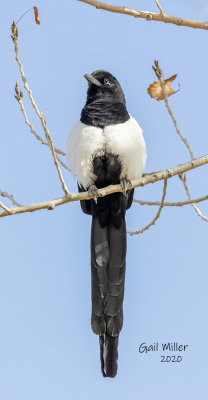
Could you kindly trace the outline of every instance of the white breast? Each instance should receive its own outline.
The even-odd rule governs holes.
[[[142,130],[136,120],[131,115],[130,118],[127,122],[119,124],[111,125],[102,128],[86,125],[79,121],[72,127],[67,144],[67,159],[73,174],[77,177],[78,183],[82,185],[85,189],[89,188],[95,181],[95,176],[93,172],[93,161],[94,157],[108,153],[118,155],[122,166],[121,174],[120,178],[127,178],[131,180],[141,177],[143,169],[145,168],[146,160],[146,148]]]

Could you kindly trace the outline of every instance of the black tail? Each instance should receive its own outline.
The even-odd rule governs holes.
[[[100,339],[100,353],[101,367],[102,373],[104,377],[110,377],[112,378],[116,376],[117,372],[118,349],[118,336],[114,337],[111,336],[106,333],[104,335],[100,336],[99,341]]]
[[[98,217],[92,217],[91,246],[91,266],[92,288],[92,315],[91,322],[93,332],[100,336],[100,347],[101,369],[104,377],[115,377],[117,372],[118,346],[118,339],[123,323],[123,301],[124,295],[125,273],[126,245],[126,230],[125,217],[121,218],[119,226],[115,227],[115,223],[110,222],[102,228]]]

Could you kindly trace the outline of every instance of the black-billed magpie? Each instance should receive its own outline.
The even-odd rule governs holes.
[[[81,201],[81,206],[84,213],[92,215],[91,242],[91,259],[92,305],[91,326],[94,333],[99,335],[100,347],[101,368],[104,377],[115,377],[117,370],[118,348],[118,339],[123,323],[123,305],[126,261],[126,232],[125,213],[132,203],[134,189],[125,190],[126,182],[141,177],[146,161],[146,148],[142,130],[137,122],[127,111],[125,97],[120,85],[116,78],[108,72],[103,70],[99,70],[85,76],[89,85],[87,93],[87,101],[81,113],[81,118],[73,127],[70,133],[67,146],[67,158],[72,171],[77,178],[79,191],[88,190],[93,198],[91,200]],[[96,189],[119,183],[123,185],[124,193],[116,193],[97,198]]]

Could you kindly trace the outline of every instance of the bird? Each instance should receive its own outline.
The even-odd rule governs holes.
[[[134,190],[131,186],[131,181],[141,177],[146,164],[146,147],[141,127],[127,110],[125,97],[119,82],[110,72],[103,70],[98,70],[84,76],[88,82],[87,98],[79,120],[74,124],[68,137],[66,156],[72,172],[77,180],[79,192],[88,191],[90,200],[81,200],[81,208],[84,213],[92,216],[91,235],[91,299],[92,303],[91,322],[92,331],[99,336],[101,369],[103,376],[112,378],[116,377],[118,365],[118,345],[119,335],[123,325],[123,306],[125,279],[127,242],[125,214],[132,204]],[[122,192],[114,193],[98,198],[98,189],[121,183]]]

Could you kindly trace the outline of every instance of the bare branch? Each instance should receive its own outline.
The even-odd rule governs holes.
[[[161,88],[163,93],[166,106],[169,113],[172,119],[177,133],[180,137],[181,139],[188,149],[189,152],[192,160],[194,159],[194,155],[192,151],[191,147],[188,142],[183,136],[179,128],[178,127],[175,117],[174,117],[169,105],[167,96],[164,85],[164,80],[160,79],[163,75],[163,73],[159,65],[158,61],[155,61],[155,68],[153,65],[153,69],[160,82]],[[188,187],[186,183],[186,176],[181,174],[181,176],[179,176],[183,183],[188,198],[191,199],[190,193]],[[192,205],[194,209],[197,213],[199,217],[203,219],[204,221],[208,222],[208,218],[202,214],[202,213],[198,207],[194,204],[192,204]]]
[[[1,201],[0,203],[0,208],[4,209],[5,210],[7,214],[11,214],[11,212],[9,208],[5,206]]]
[[[49,143],[43,140],[41,136],[37,134],[32,125],[29,121],[24,106],[23,102],[22,97],[14,96],[18,99],[17,100],[20,105],[20,107],[25,119],[25,123],[27,124],[30,129],[31,133],[35,136],[37,140],[39,140],[42,144],[47,146],[50,147]],[[69,167],[57,156],[57,159],[63,167],[70,171]],[[66,153],[59,149],[55,147],[54,148],[56,153],[60,154],[64,156],[66,155]],[[44,119],[45,121],[45,118]]]
[[[148,184],[158,182],[156,181],[164,180],[191,170],[199,167],[203,165],[208,164],[208,155],[193,160],[187,163],[176,166],[172,168],[161,171],[155,172],[151,174],[147,174],[143,177],[132,181],[131,184],[127,183],[127,190],[137,187],[144,186]],[[33,212],[42,209],[53,209],[57,206],[67,203],[75,201],[86,200],[91,199],[88,192],[79,193],[71,194],[71,197],[64,197],[57,199],[40,203],[32,204],[23,207],[13,208],[9,208],[12,214],[16,214],[28,212]],[[112,193],[123,192],[123,187],[119,184],[117,185],[111,185],[105,188],[98,189],[98,197],[103,197]],[[0,217],[3,217],[9,215],[4,212],[0,213]]]
[[[156,13],[145,11],[135,10],[127,7],[117,6],[112,5],[100,2],[101,1],[91,0],[77,0],[82,2],[95,7],[96,8],[115,13],[118,13],[132,16],[136,18],[142,18],[147,20],[148,21],[154,20],[155,21],[160,21],[165,23],[169,23],[180,26],[185,26],[195,28],[208,30],[208,22],[197,21],[186,19],[185,19],[178,17],[170,16],[166,14]]]
[[[11,200],[12,204],[18,207],[22,207],[22,205],[15,200],[12,194],[9,195],[7,192],[3,191],[0,189],[0,195],[3,197],[7,198]]]
[[[155,60],[155,68],[153,65],[153,70],[154,70],[156,75],[159,80],[163,94],[166,106],[169,114],[173,122],[177,133],[183,142],[186,146],[190,154],[192,160],[193,158],[194,160],[194,155],[190,145],[189,144],[187,139],[183,137],[183,136],[178,126],[177,122],[169,105],[167,95],[164,84],[164,78],[163,73],[160,67],[159,66],[158,61]],[[163,79],[160,78],[163,77]]]
[[[154,218],[148,225],[141,229],[137,231],[133,231],[127,232],[131,235],[130,236],[137,234],[140,234],[144,232],[150,228],[150,227],[154,225],[157,220],[159,219],[164,203],[165,197],[166,197],[167,181],[167,177],[164,181],[164,184],[162,197],[160,206],[155,217]]]
[[[186,181],[186,176],[185,174],[181,174],[180,176],[179,174],[179,177],[183,183],[186,193],[188,198],[191,199],[191,197]],[[202,214],[201,210],[194,204],[192,204],[192,205],[194,209],[197,213],[200,218],[205,221],[208,222],[208,218]]]
[[[160,5],[158,0],[155,0],[158,8],[159,9],[162,16],[164,17],[164,13]]]
[[[184,201],[178,202],[164,202],[163,207],[167,206],[170,207],[181,207],[187,205],[192,205],[192,203],[197,203],[202,202],[208,200],[208,195],[195,199],[192,199]],[[147,201],[135,199],[133,201],[141,205],[156,206],[160,206],[161,204],[161,202],[159,201]]]
[[[71,172],[70,168],[57,156],[57,159],[62,166],[70,172]]]
[[[41,122],[41,124],[45,133],[45,135],[50,147],[54,161],[61,183],[63,191],[64,191],[66,196],[70,196],[69,190],[68,189],[66,185],[60,168],[58,162],[55,150],[53,143],[52,137],[48,129],[47,129],[45,121],[43,116],[38,109],[38,108],[34,100],[32,95],[32,91],[28,88],[27,80],[24,73],[22,64],[19,59],[17,42],[18,34],[15,34],[13,30],[12,31],[13,35],[12,37],[15,49],[16,58],[15,58],[18,64],[25,90],[27,91],[29,98],[34,109]],[[17,91],[16,89],[17,99],[21,97],[21,93],[18,92],[18,85],[16,85]]]

